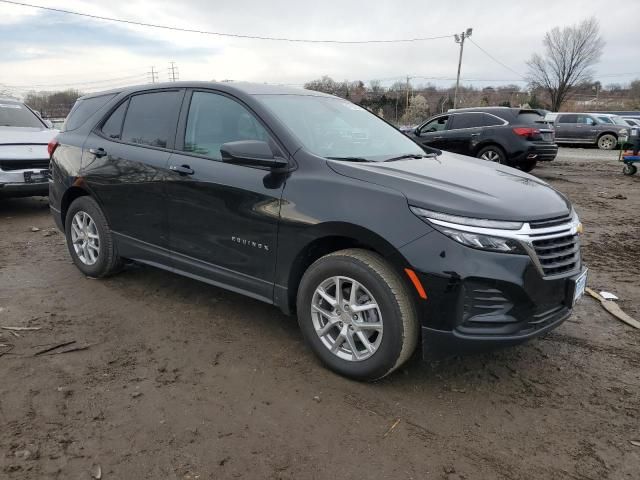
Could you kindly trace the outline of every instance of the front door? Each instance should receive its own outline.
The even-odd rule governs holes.
[[[220,147],[227,142],[247,140],[275,141],[265,127],[250,110],[237,100],[225,94],[208,91],[193,91],[185,102],[175,147],[183,153],[173,153],[169,161],[171,167],[180,169],[167,184],[168,217],[170,242],[176,268],[193,275],[267,301],[272,301],[280,200],[285,179],[267,169],[228,164],[221,161]]]
[[[413,137],[415,141],[425,146],[440,149],[448,150],[446,141],[447,133],[446,129],[449,116],[447,115],[441,115],[430,120],[419,128],[419,134]]]

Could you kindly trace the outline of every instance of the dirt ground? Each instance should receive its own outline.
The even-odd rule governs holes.
[[[0,479],[90,479],[100,472],[103,479],[216,479],[221,478],[272,479],[634,479],[640,479],[640,332],[614,319],[591,298],[582,298],[572,318],[552,333],[517,348],[425,365],[417,356],[389,378],[374,384],[361,384],[338,377],[321,367],[303,343],[294,320],[281,314],[276,308],[200,283],[148,267],[134,266],[107,281],[86,279],[71,263],[62,235],[55,232],[45,199],[0,200],[0,326],[31,326],[39,330],[0,333]],[[562,149],[559,159],[534,171],[572,199],[585,225],[584,252],[592,287],[617,293],[623,310],[640,320],[640,176],[624,177],[615,153],[586,149]],[[73,341],[67,348],[88,347],[67,353],[33,355],[54,344]]]

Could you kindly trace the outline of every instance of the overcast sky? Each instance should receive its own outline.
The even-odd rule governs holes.
[[[327,74],[337,80],[360,80],[385,79],[388,86],[394,77],[409,75],[443,79],[415,78],[414,84],[430,82],[447,86],[456,75],[458,48],[452,38],[399,44],[337,45],[290,43],[227,38],[125,25],[0,3],[0,87],[18,93],[28,88],[55,89],[71,86],[87,91],[145,82],[152,65],[156,67],[161,81],[167,81],[169,60],[178,64],[180,79],[202,80],[227,79],[292,84],[300,84]],[[412,38],[451,35],[473,26],[473,40],[514,71],[497,64],[470,42],[465,44],[462,75],[464,83],[477,85],[516,83],[526,71],[525,60],[541,49],[543,34],[555,26],[571,24],[593,15],[599,19],[606,48],[595,77],[605,83],[626,83],[640,76],[638,33],[632,28],[640,18],[640,1],[630,0],[614,8],[602,0],[540,0],[529,2],[509,0],[370,1],[322,0],[313,2],[297,0],[196,0],[162,1],[157,0],[59,1],[33,0],[29,3],[100,15],[193,29],[278,37],[347,40]]]

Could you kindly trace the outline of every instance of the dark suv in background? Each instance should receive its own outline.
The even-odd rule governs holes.
[[[609,150],[615,149],[618,143],[618,137],[628,135],[630,129],[620,117],[616,117],[610,121],[603,121],[598,119],[601,114],[577,113],[558,113],[554,121],[554,126],[556,134],[556,139],[558,143],[585,144],[596,144],[600,149]]]
[[[483,108],[470,108],[451,110],[444,114],[435,116],[406,134],[422,145],[478,158],[515,167],[527,172],[532,170],[538,161],[550,161],[555,159],[558,148],[554,140],[554,131],[543,123],[544,117],[536,110],[503,107],[487,107]]]
[[[426,357],[518,343],[555,328],[569,316],[575,301],[584,291],[586,278],[580,255],[581,224],[568,199],[537,178],[506,166],[443,152],[426,153],[421,147],[377,116],[343,99],[316,92],[257,84],[177,82],[130,88],[80,98],[56,140],[52,142],[50,207],[57,226],[65,233],[69,252],[78,269],[91,278],[115,274],[126,260],[149,264],[258,299],[297,315],[302,334],[318,357],[330,368],[352,378],[372,380],[386,375],[407,361],[420,341]]]

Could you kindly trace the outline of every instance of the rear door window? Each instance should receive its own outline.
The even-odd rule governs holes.
[[[565,124],[574,124],[578,123],[578,115],[574,114],[566,114],[568,115],[563,115],[559,116],[558,121],[558,123]]]
[[[77,100],[67,118],[62,128],[63,131],[70,131],[79,128],[90,117],[106,104],[110,100],[115,97],[115,94],[109,94],[90,98]]]
[[[473,112],[471,113],[461,113],[453,115],[449,129],[457,129],[472,128],[492,126],[503,125],[504,121],[492,115],[480,112]]]
[[[193,93],[188,115],[184,143],[184,151],[206,156],[215,160],[221,160],[220,148],[224,143],[245,140],[269,141],[269,135],[255,117],[243,105],[232,99],[219,94],[197,91]]]
[[[133,95],[130,99],[122,130],[121,139],[126,142],[162,148],[166,148],[174,140],[178,114],[183,94],[183,91],[163,91]]]

